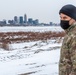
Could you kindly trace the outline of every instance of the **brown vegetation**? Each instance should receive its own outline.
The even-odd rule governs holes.
[[[8,32],[6,33],[0,33],[0,47],[5,49],[8,50],[9,50],[9,44],[14,43],[24,42],[29,41],[35,41],[42,40],[55,39],[58,37],[60,37],[60,39],[56,41],[60,42],[62,37],[64,37],[65,33],[63,32],[42,32],[44,33],[36,32]]]
[[[36,32],[9,32],[5,33],[0,33],[0,42],[4,42],[8,43],[9,42],[10,43],[17,42],[30,41],[44,40],[51,39],[53,37],[64,37],[65,33],[63,32],[42,32],[44,33]]]

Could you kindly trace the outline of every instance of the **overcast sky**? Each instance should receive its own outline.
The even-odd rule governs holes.
[[[25,14],[27,14],[27,18],[39,19],[39,22],[49,23],[51,21],[57,23],[58,22],[59,24],[59,14],[58,14],[60,9],[63,5],[70,4],[76,5],[76,0],[0,0],[0,20],[7,19],[5,20],[12,19],[13,19],[14,16],[19,16],[17,17],[22,16]]]

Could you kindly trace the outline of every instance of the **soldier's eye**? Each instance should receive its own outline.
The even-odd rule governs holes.
[[[63,19],[67,19],[67,17],[63,17]]]

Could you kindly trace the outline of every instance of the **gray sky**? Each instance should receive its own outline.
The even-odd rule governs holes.
[[[10,19],[14,19],[13,18],[15,15],[19,17],[20,16],[24,16],[22,15],[27,14],[27,18],[39,19],[39,22],[49,23],[51,21],[57,23],[58,22],[59,24],[59,14],[58,14],[61,7],[66,4],[71,4],[76,5],[76,0],[0,0],[0,20],[6,19],[6,20]]]

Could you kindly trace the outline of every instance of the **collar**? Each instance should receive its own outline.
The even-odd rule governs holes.
[[[67,34],[68,32],[73,30],[76,26],[76,22],[75,22],[66,30],[65,31]]]

